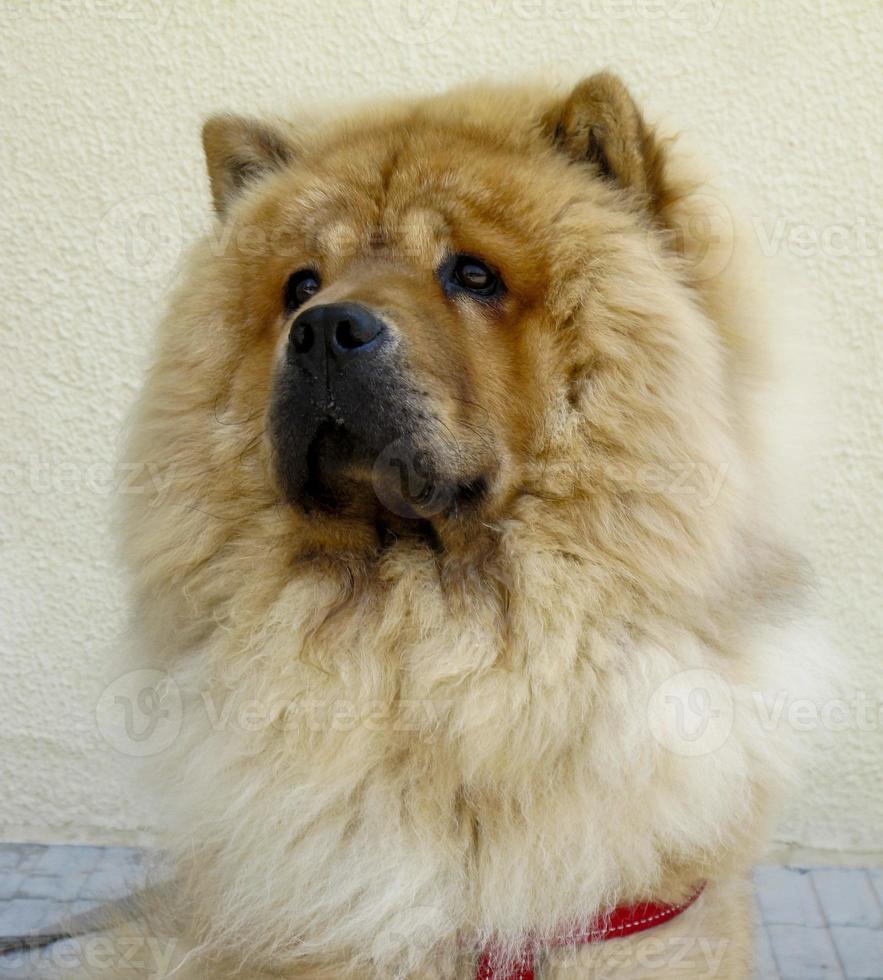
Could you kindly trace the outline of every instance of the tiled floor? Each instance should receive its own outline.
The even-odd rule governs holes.
[[[754,871],[762,926],[758,931],[758,976],[787,980],[816,980],[821,977],[841,980],[876,980],[883,977],[883,870],[818,868],[802,869],[765,866]]]
[[[758,901],[757,960],[755,975],[759,980],[883,980],[883,869],[788,868],[764,865],[755,871]],[[87,910],[109,899],[121,897],[144,881],[145,872],[143,853],[135,849],[74,846],[0,845],[0,936],[17,935],[48,927],[64,916]],[[39,954],[16,953],[0,957],[0,978],[13,977],[29,980],[39,977]]]
[[[76,846],[49,846],[26,844],[0,844],[0,937],[32,934],[55,925],[60,921],[96,908],[106,902],[124,896],[144,883],[146,867],[144,852],[133,848]],[[36,950],[31,952],[14,951],[0,956],[0,979],[39,980],[63,976],[65,971],[54,969],[55,961],[63,963],[65,959]],[[53,966],[52,971],[42,969],[47,962]]]
[[[96,907],[103,902],[122,896],[142,883],[143,852],[132,848],[76,846],[50,846],[23,844],[0,844],[0,936],[9,936],[49,927],[64,914],[71,915]]]

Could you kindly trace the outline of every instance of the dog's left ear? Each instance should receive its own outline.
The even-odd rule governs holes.
[[[215,209],[219,214],[223,214],[231,202],[247,184],[260,179],[267,174],[284,166],[294,158],[294,147],[290,138],[282,129],[265,122],[230,114],[210,116],[202,128],[202,139]]]
[[[661,198],[664,163],[662,149],[647,125],[624,84],[614,75],[603,71],[581,81],[563,102],[556,104],[543,120],[544,126],[556,144],[573,159],[591,166],[600,177],[645,196],[655,202]]]

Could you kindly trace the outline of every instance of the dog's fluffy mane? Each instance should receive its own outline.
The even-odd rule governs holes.
[[[570,276],[555,299],[562,319],[593,335],[597,359],[546,413],[543,450],[530,462],[518,493],[468,541],[443,532],[441,551],[408,536],[385,546],[301,547],[290,511],[270,491],[259,455],[259,431],[223,414],[224,367],[215,348],[223,343],[213,300],[224,275],[205,242],[196,247],[161,329],[156,359],[136,414],[127,460],[152,464],[141,494],[128,498],[126,543],[147,663],[168,671],[186,701],[183,732],[159,762],[196,942],[238,958],[280,964],[331,956],[394,976],[408,957],[458,936],[515,938],[591,914],[611,902],[683,896],[697,881],[745,865],[765,832],[770,799],[787,769],[781,744],[761,727],[753,698],[784,686],[802,655],[802,568],[770,522],[770,457],[762,395],[767,382],[764,333],[774,328],[747,237],[714,217],[721,200],[671,142],[658,141],[656,214],[607,212],[604,258]],[[654,691],[689,668],[707,671],[734,704],[733,732],[715,751],[679,755],[654,734]],[[552,96],[474,89],[407,108],[539,154],[538,120]],[[641,488],[631,477],[657,465],[677,480],[680,464],[723,476],[714,499],[668,486]],[[274,707],[275,724],[246,723],[251,704]],[[578,213],[564,236],[571,253],[582,232]],[[376,125],[398,118],[396,108],[377,113]]]

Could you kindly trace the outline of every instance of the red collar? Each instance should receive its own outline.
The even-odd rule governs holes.
[[[597,916],[584,928],[579,931],[563,931],[547,940],[541,945],[548,947],[576,946],[619,938],[647,930],[675,918],[693,904],[705,888],[704,881],[683,903],[675,904],[641,903],[629,906],[619,906],[608,912]],[[529,940],[524,946],[517,960],[501,970],[497,964],[499,960],[492,945],[486,948],[479,959],[476,980],[534,980],[534,957],[537,944]]]

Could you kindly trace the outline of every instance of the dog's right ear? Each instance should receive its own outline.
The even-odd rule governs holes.
[[[622,81],[610,72],[601,72],[582,80],[564,100],[554,105],[543,120],[544,127],[556,146],[576,162],[590,167],[599,178],[639,194],[654,208],[661,206],[665,196],[665,157],[664,148],[644,119]]]
[[[229,114],[211,116],[202,127],[202,139],[215,210],[223,216],[230,203],[246,185],[289,163],[294,158],[294,148],[289,137],[282,129],[264,122]]]

